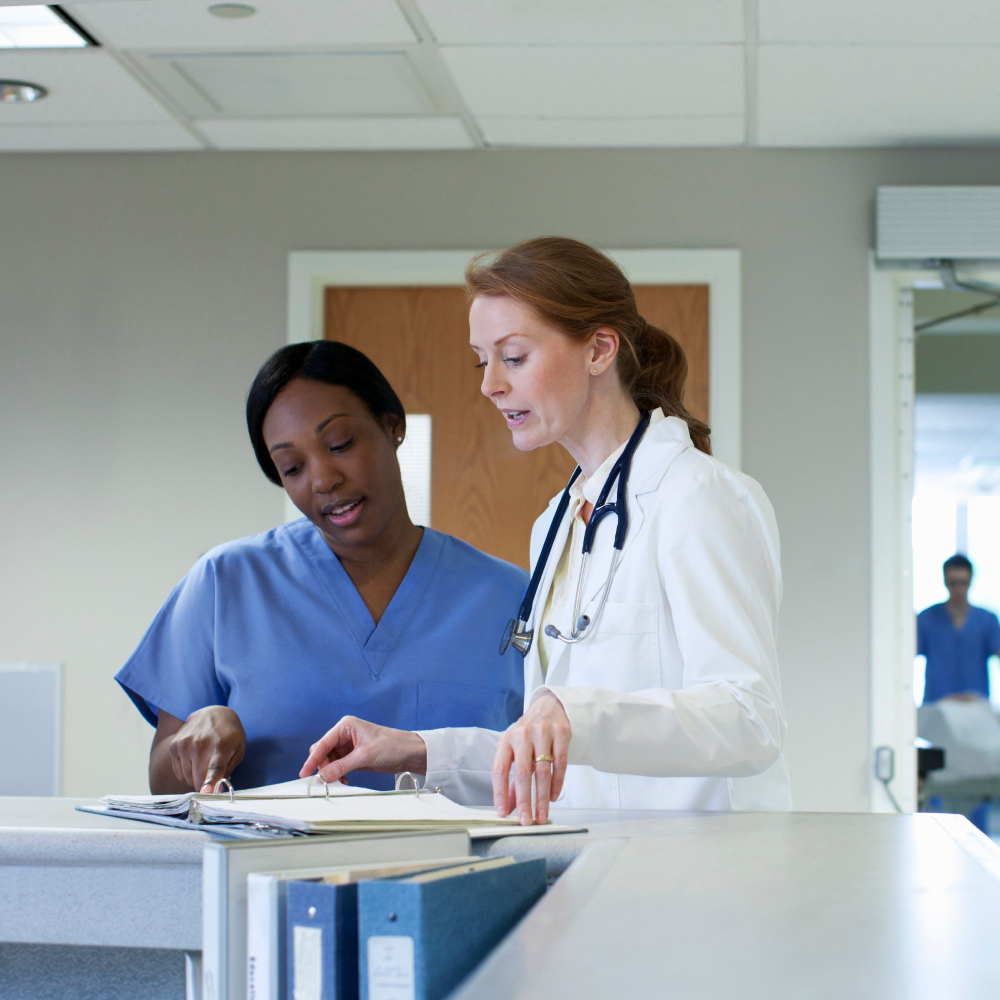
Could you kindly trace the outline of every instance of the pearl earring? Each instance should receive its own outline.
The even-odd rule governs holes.
[[[397,443],[402,443],[403,441],[403,437],[399,436],[401,437],[397,437]]]
[[[591,370],[593,374],[596,375],[598,374],[598,369],[595,368]]]

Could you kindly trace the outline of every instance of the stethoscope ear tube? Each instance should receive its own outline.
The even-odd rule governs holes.
[[[526,628],[530,618],[535,596],[552,548],[556,534],[568,508],[570,499],[570,488],[582,471],[578,465],[570,478],[551,520],[547,535],[518,612],[517,619],[511,618],[508,622],[502,637],[500,647],[500,655],[504,655],[511,645],[523,656],[526,656],[533,642],[533,631]]]
[[[564,636],[552,625],[545,627],[545,634],[568,643],[579,642],[593,631],[601,617],[608,598],[613,577],[628,530],[627,486],[633,455],[650,423],[650,413],[644,412],[621,455],[612,468],[601,491],[584,535],[583,555],[574,604],[573,629],[570,636]],[[549,526],[545,541],[535,566],[516,619],[509,619],[501,640],[500,656],[512,646],[525,657],[533,644],[534,630],[528,628],[536,594],[556,537],[569,505],[571,487],[582,471],[578,466],[566,486]],[[586,566],[600,521],[612,512],[617,520],[613,558],[594,619],[580,613]],[[605,502],[617,477],[618,486],[616,501],[612,506]]]

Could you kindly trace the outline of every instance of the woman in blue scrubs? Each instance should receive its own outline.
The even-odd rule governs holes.
[[[168,598],[134,653],[115,677],[156,731],[150,754],[150,789],[156,793],[211,789],[220,778],[230,777],[235,787],[251,787],[294,779],[312,744],[342,716],[357,716],[405,730],[476,726],[501,731],[521,715],[524,681],[519,663],[499,655],[495,638],[526,587],[526,573],[455,538],[410,522],[396,452],[405,434],[404,408],[384,376],[365,355],[339,342],[288,345],[270,358],[258,373],[247,397],[247,425],[263,474],[284,488],[304,517],[268,532],[221,545],[202,557]],[[351,777],[358,785],[391,788],[392,776],[364,772]]]

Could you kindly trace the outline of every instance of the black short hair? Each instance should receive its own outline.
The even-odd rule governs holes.
[[[390,414],[405,420],[405,411],[399,398],[383,374],[367,356],[349,345],[334,341],[315,341],[288,345],[276,351],[260,368],[248,392],[246,403],[247,426],[257,460],[267,479],[280,486],[281,479],[264,441],[262,428],[267,413],[278,393],[297,377],[346,387],[363,401],[376,419]]]
[[[973,573],[973,567],[971,562],[966,556],[959,553],[948,558],[943,564],[943,573],[946,575],[949,570],[963,570],[968,572],[971,576]]]

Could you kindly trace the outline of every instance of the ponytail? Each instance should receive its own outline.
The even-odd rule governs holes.
[[[508,296],[526,304],[573,339],[588,341],[599,327],[609,327],[618,333],[621,343],[616,359],[617,375],[639,409],[646,412],[660,407],[666,416],[676,416],[687,423],[694,447],[711,455],[710,428],[687,411],[682,402],[688,362],[680,343],[669,333],[648,323],[637,311],[634,293],[625,275],[609,257],[589,245],[563,237],[539,237],[505,249],[494,256],[483,253],[472,260],[466,270],[466,287],[471,299],[479,295]]]
[[[679,342],[666,331],[652,325],[642,317],[638,317],[639,327],[634,343],[626,341],[627,347],[631,347],[634,372],[631,383],[622,378],[640,411],[661,408],[666,416],[676,416],[687,423],[692,442],[698,450],[711,454],[710,428],[687,411],[681,402],[688,369],[687,358]],[[624,375],[623,369],[631,366],[619,364],[619,375]]]

